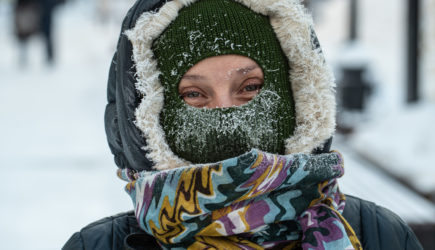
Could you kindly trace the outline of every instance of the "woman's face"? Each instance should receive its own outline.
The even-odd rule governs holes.
[[[245,104],[258,94],[263,85],[264,79],[264,75],[262,70],[257,63],[248,57],[237,55],[223,55],[207,58],[201,61],[188,70],[179,83],[178,90],[179,94],[186,104],[200,108],[220,108],[238,106]]]

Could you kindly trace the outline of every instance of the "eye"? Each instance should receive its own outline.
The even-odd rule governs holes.
[[[180,98],[187,104],[191,106],[198,107],[203,107],[205,106],[207,101],[207,97],[206,93],[202,92],[202,91],[195,88],[191,89],[188,89],[182,90],[180,94]]]
[[[257,84],[250,84],[246,86],[245,86],[243,90],[249,92],[255,91],[259,91],[261,89],[262,85],[263,84],[259,83]]]
[[[245,80],[241,86],[240,87],[239,93],[242,94],[251,95],[256,94],[259,92],[263,85],[263,80],[258,78],[252,78]]]
[[[183,98],[196,98],[201,96],[202,95],[198,92],[194,91],[190,91],[185,93],[184,93],[180,96]]]

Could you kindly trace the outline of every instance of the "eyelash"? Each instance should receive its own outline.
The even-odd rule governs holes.
[[[259,91],[261,89],[262,85],[263,84],[249,84],[245,86],[244,86],[243,90],[249,92]],[[256,87],[253,89],[247,89],[251,87]]]
[[[196,98],[202,96],[200,95],[202,94],[197,91],[188,91],[186,92],[181,94],[180,97],[180,98],[184,99],[185,98]],[[198,94],[195,96],[188,96],[192,94]]]
[[[244,91],[249,92],[257,92],[262,89],[263,83],[261,82],[256,81],[252,81],[250,82],[244,86],[243,87],[241,90],[242,93]],[[247,90],[248,87],[255,87],[255,89]]]

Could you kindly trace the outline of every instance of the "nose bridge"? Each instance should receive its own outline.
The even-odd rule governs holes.
[[[234,101],[230,92],[229,89],[223,88],[219,88],[215,93],[213,100],[209,108],[221,108],[230,107],[235,105]]]

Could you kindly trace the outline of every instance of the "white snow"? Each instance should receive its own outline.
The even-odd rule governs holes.
[[[433,124],[435,124],[435,105],[430,103],[422,103],[414,105],[408,106],[399,111],[392,112],[382,118],[367,122],[358,126],[356,134],[350,140],[352,147],[366,157],[393,173],[398,177],[408,182],[419,191],[428,195],[435,196],[435,133]]]
[[[178,108],[176,112],[172,110],[164,110],[162,111],[171,123],[166,122],[165,132],[168,138],[169,144],[174,151],[180,154],[188,155],[192,150],[207,161],[211,159],[203,156],[213,150],[221,150],[226,149],[229,144],[238,142],[241,148],[235,151],[240,153],[252,148],[259,148],[266,151],[270,150],[274,151],[279,146],[276,142],[278,137],[287,131],[281,131],[277,128],[277,124],[288,122],[288,118],[285,116],[276,117],[276,110],[280,108],[280,97],[276,92],[269,90],[263,90],[251,101],[238,107],[233,107],[218,109],[196,108],[186,104]],[[215,141],[216,145],[210,146],[210,139]],[[186,159],[193,162],[197,161],[197,159]],[[221,140],[226,137],[231,140]],[[232,152],[226,152],[227,155]]]
[[[2,179],[0,183],[0,249],[59,249],[73,233],[89,223],[105,216],[132,209],[131,201],[123,189],[124,183],[116,177],[116,167],[106,142],[103,119],[106,97],[106,84],[109,66],[115,47],[120,28],[120,20],[104,25],[99,24],[94,14],[93,6],[87,1],[73,2],[59,9],[56,15],[55,34],[59,62],[51,68],[44,65],[43,44],[37,36],[28,43],[29,62],[26,68],[18,67],[18,52],[12,35],[11,18],[11,6],[4,2],[0,2],[0,42],[1,46],[0,69],[0,167]]]
[[[428,9],[433,9],[434,1],[423,1],[424,7],[422,25],[422,50],[421,88],[423,100],[418,104],[407,106],[405,102],[406,76],[406,1],[400,0],[386,0],[381,3],[375,0],[358,1],[359,6],[359,24],[358,35],[360,39],[358,43],[345,44],[347,22],[339,22],[348,18],[348,1],[331,0],[326,4],[322,4],[322,14],[317,21],[316,26],[320,42],[323,46],[328,61],[333,63],[338,72],[338,68],[344,65],[348,67],[366,65],[368,70],[367,78],[375,88],[373,94],[369,100],[366,114],[339,113],[342,117],[347,118],[346,123],[351,123],[357,129],[348,142],[353,150],[383,167],[388,171],[408,182],[415,188],[421,192],[435,197],[435,134],[432,128],[435,121],[435,103],[430,98],[431,92],[427,82],[433,78],[433,49],[431,45],[434,24],[432,16],[428,15]],[[331,34],[331,30],[338,31]],[[341,74],[337,74],[338,80]]]
[[[405,102],[406,66],[406,0],[386,0],[381,2],[374,0],[358,1],[359,21],[359,43],[345,44],[349,1],[330,0],[322,4],[321,14],[316,21],[317,34],[328,61],[334,65],[337,71],[340,66],[368,66],[368,78],[375,88],[373,95],[369,100],[366,113],[361,114],[339,111],[339,115],[348,118],[346,122],[355,126],[355,131],[351,137],[346,140],[338,140],[339,147],[347,151],[344,158],[347,169],[342,185],[342,189],[390,208],[409,222],[417,221],[421,218],[435,218],[434,205],[420,198],[374,167],[369,161],[381,166],[389,172],[407,182],[420,192],[435,198],[435,135],[433,128],[435,121],[435,105],[429,97],[431,93],[422,93],[423,100],[418,104],[407,106]],[[433,55],[433,49],[430,44],[434,24],[427,9],[433,9],[433,1],[426,0],[425,16],[422,29],[423,45],[421,49],[424,63],[421,73],[423,90],[427,92],[429,79],[433,79]],[[413,202],[420,205],[414,207]]]
[[[360,198],[374,202],[378,205],[382,206],[391,210],[397,214],[405,221],[410,224],[435,223],[435,206],[430,202],[415,193],[401,184],[393,178],[389,176],[353,151],[351,147],[346,143],[342,137],[336,136],[333,144],[332,149],[337,150],[343,154],[345,170],[345,174],[339,181],[341,191],[346,194],[350,194]]]

